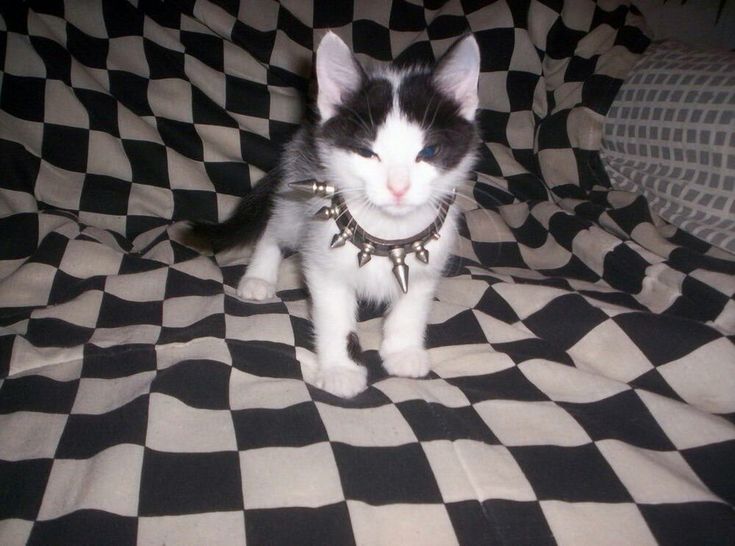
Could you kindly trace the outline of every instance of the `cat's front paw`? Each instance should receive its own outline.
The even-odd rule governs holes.
[[[275,295],[275,288],[274,284],[262,279],[254,277],[249,277],[245,276],[240,280],[237,291],[238,296],[242,299],[253,301],[262,301],[270,298]]]
[[[356,364],[352,364],[348,366],[344,365],[328,367],[324,367],[319,370],[315,379],[315,385],[321,389],[341,398],[352,398],[367,388],[367,369]]]
[[[428,352],[422,348],[409,348],[396,351],[386,352],[381,351],[381,357],[383,361],[383,366],[390,375],[413,378],[425,377],[430,372],[430,360]]]

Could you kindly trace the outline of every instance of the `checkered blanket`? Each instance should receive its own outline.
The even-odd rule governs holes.
[[[150,0],[2,2],[0,15],[0,543],[5,544],[604,544],[735,544],[735,267],[728,257],[659,221],[639,196],[611,191],[598,157],[601,121],[627,71],[648,43],[640,16],[624,2],[579,0],[378,2]],[[277,298],[260,304],[238,300],[234,287],[247,262],[247,252],[202,256],[184,242],[185,220],[226,218],[241,197],[277,160],[279,150],[304,114],[315,42],[331,27],[352,46],[361,60],[432,59],[470,29],[483,51],[479,113],[483,142],[477,175],[460,193],[464,220],[453,266],[438,290],[427,333],[434,371],[423,381],[386,377],[377,354],[381,309],[361,308],[359,330],[371,387],[353,400],[339,400],[309,385],[315,361],[306,296],[293,256],[284,262]]]

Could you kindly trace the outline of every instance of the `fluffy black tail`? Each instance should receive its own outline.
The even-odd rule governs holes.
[[[270,217],[275,195],[280,179],[277,168],[262,178],[241,201],[231,217],[222,223],[192,222],[191,231],[196,246],[203,246],[203,243],[208,242],[216,252],[252,242],[262,233]]]

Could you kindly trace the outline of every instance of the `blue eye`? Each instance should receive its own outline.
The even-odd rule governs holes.
[[[430,159],[436,156],[439,150],[439,145],[429,145],[420,150],[417,156],[417,161]]]
[[[378,155],[377,154],[368,148],[356,147],[357,148],[353,148],[353,151],[359,155],[365,158],[370,158],[375,157]]]

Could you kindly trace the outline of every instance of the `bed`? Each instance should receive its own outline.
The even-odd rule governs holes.
[[[640,193],[615,189],[600,153],[605,118],[625,79],[650,45],[641,14],[627,2],[541,1],[324,2],[219,0],[53,2],[31,1],[0,6],[0,544],[734,544],[735,540],[735,257],[661,219]],[[456,200],[464,214],[455,257],[437,292],[426,336],[434,368],[425,380],[387,377],[378,358],[381,309],[362,305],[358,330],[371,386],[352,400],[338,399],[310,385],[314,360],[308,300],[294,255],[285,259],[276,298],[260,303],[241,301],[234,289],[247,264],[248,250],[204,254],[186,242],[189,220],[223,220],[278,159],[279,151],[308,110],[314,46],[329,28],[341,36],[364,62],[432,60],[468,30],[475,34],[483,52],[478,119],[483,140],[477,169]]]

